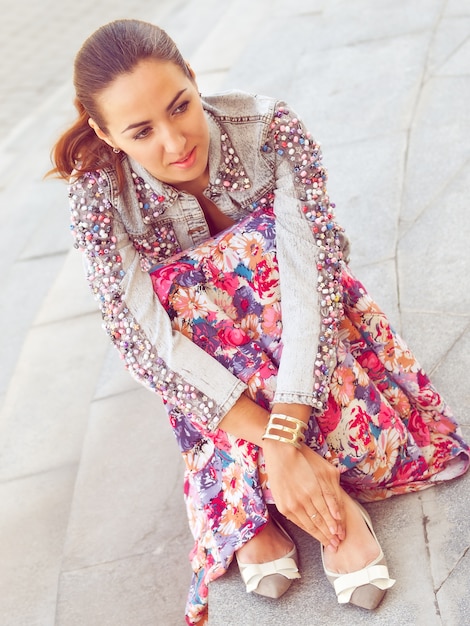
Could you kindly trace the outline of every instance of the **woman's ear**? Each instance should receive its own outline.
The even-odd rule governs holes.
[[[187,67],[190,75],[193,81],[196,82],[196,75],[193,69],[189,63],[188,61],[185,61]]]
[[[199,92],[199,96],[201,96],[196,78],[196,76],[195,72],[189,63],[190,62],[185,61],[186,65],[190,75],[190,77],[196,88]]]
[[[115,147],[108,137],[107,135],[98,125],[92,118],[89,118],[88,121],[89,126],[93,129],[96,134],[102,141],[106,142],[109,146],[113,148]]]

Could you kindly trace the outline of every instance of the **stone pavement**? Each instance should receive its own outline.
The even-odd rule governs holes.
[[[202,92],[234,87],[282,97],[297,109],[321,143],[339,218],[353,242],[352,266],[403,334],[459,416],[465,435],[470,439],[470,395],[466,372],[470,370],[470,222],[468,217],[470,100],[470,0],[305,0],[294,5],[286,0],[161,0],[155,4],[139,0],[63,1],[49,0],[36,4],[1,1],[0,181],[1,291],[0,323],[3,329],[0,377],[0,625],[11,626],[176,626],[181,624],[190,571],[186,557],[191,545],[181,495],[182,464],[158,400],[132,381],[109,346],[85,283],[79,255],[71,249],[64,184],[42,179],[52,141],[72,117],[70,79],[72,58],[84,38],[102,23],[118,17],[137,17],[159,22],[174,37],[195,68]],[[212,586],[210,626],[241,626],[349,624],[452,626],[470,624],[470,526],[468,512],[470,480],[467,476],[448,485],[368,506],[397,583],[374,615],[351,607],[339,607],[322,573],[317,549],[302,532],[295,533],[301,549],[303,579],[277,603],[245,594],[235,568]]]

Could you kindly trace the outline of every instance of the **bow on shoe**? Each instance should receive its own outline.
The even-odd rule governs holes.
[[[337,597],[339,603],[344,604],[349,602],[354,591],[359,587],[370,584],[381,590],[387,590],[394,585],[395,580],[389,578],[389,574],[387,566],[382,564],[377,564],[349,574],[345,574],[340,576],[334,580],[334,587]]]
[[[283,558],[268,562],[269,563],[243,565],[243,571],[242,576],[245,583],[247,592],[252,592],[256,590],[261,580],[267,576],[277,574],[279,574],[290,580],[299,578],[301,577],[296,563],[294,559],[290,557],[283,557]]]

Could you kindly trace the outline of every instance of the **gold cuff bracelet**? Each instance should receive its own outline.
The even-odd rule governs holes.
[[[305,439],[304,433],[307,427],[307,424],[301,420],[284,414],[276,413],[272,413],[270,416],[269,421],[262,439],[270,439],[279,441],[283,443],[287,443],[292,445],[299,449],[301,448],[301,444]],[[271,431],[278,431],[283,434],[276,434]]]

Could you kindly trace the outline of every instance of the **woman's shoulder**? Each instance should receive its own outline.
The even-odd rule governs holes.
[[[204,108],[214,115],[216,118],[236,121],[240,121],[252,119],[266,118],[271,119],[277,106],[279,101],[272,97],[264,95],[251,93],[239,90],[226,91],[203,97]]]
[[[74,171],[72,174],[68,184],[68,189],[70,194],[78,194],[82,196],[108,196],[112,195],[116,188],[117,180],[117,173],[112,167],[108,167],[87,171]]]

